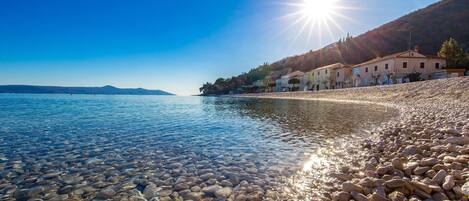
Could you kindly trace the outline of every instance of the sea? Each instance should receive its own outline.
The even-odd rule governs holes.
[[[346,166],[360,166],[365,162],[358,159],[367,153],[361,145],[364,139],[372,138],[372,130],[396,116],[396,111],[384,106],[316,101],[223,97],[143,96],[119,95],[19,94],[0,94],[0,200],[193,200],[313,200],[326,199],[331,196],[327,193],[337,182],[330,176],[334,172],[347,171]]]

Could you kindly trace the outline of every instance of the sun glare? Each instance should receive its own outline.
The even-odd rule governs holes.
[[[316,41],[318,44],[322,45],[323,36],[328,35],[331,39],[335,39],[339,35],[346,34],[340,24],[346,20],[353,23],[352,19],[344,15],[345,10],[355,9],[357,8],[348,7],[343,4],[347,3],[342,0],[284,0],[287,2],[281,4],[291,7],[293,11],[282,17],[279,19],[286,19],[288,24],[288,25],[282,33],[289,32],[294,34],[293,43],[300,38],[307,44],[312,40]],[[317,39],[313,37],[317,35]]]
[[[304,0],[303,4],[302,5],[301,12],[302,16],[311,20],[323,20],[329,18],[334,11],[336,7],[336,0]]]

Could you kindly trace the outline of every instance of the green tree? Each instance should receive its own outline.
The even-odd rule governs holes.
[[[443,43],[441,48],[438,54],[441,57],[446,58],[448,68],[449,67],[466,67],[464,66],[468,64],[466,55],[464,51],[459,45],[457,41],[453,38],[449,38],[448,40]]]

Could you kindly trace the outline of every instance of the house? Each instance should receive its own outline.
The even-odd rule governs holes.
[[[304,75],[306,74],[300,71],[295,71],[283,76],[279,79],[276,80],[276,91],[294,91],[303,90],[304,86]],[[294,82],[299,82],[297,83]]]
[[[348,77],[347,79],[348,72],[350,67],[344,64],[340,63],[336,63],[331,65],[321,67],[313,70],[306,73],[305,78],[305,83],[307,83],[309,89],[315,91],[329,89],[335,89],[337,85],[341,88],[345,88]]]
[[[411,50],[394,54],[383,57],[379,57],[375,59],[356,65],[352,67],[352,84],[354,87],[376,85],[402,83],[409,82],[409,79],[413,79],[408,75],[419,75],[420,79],[427,80],[432,78],[432,74],[441,70],[446,64],[445,59],[437,56],[426,56],[420,53],[416,50]]]
[[[280,78],[275,80],[275,85],[274,92],[283,92],[282,83],[285,82],[281,79],[283,78]]]
[[[342,65],[344,66],[335,69],[335,80],[334,85],[335,83],[335,89],[348,88],[352,87],[353,82],[352,81],[352,66],[348,65]]]

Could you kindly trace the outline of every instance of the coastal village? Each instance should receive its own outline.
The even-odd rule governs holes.
[[[313,91],[328,90],[357,87],[398,84],[419,81],[446,78],[464,76],[465,69],[455,68],[447,65],[446,59],[438,56],[421,54],[417,46],[413,49],[381,57],[355,65],[349,64],[337,63],[317,68],[308,72],[294,71],[282,76],[278,79],[274,80],[271,75],[265,77],[264,79],[255,81],[252,85],[243,86],[243,91],[254,93],[277,92],[302,91]]]

